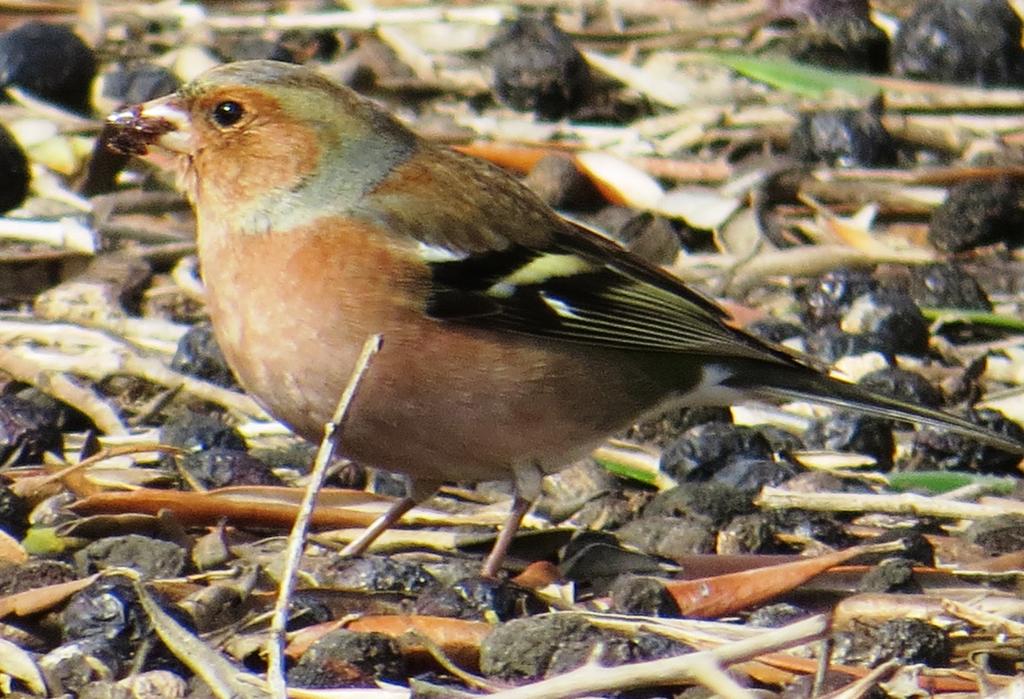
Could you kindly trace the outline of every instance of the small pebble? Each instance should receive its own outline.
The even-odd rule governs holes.
[[[887,34],[871,21],[869,3],[865,0],[801,0],[797,2],[772,2],[779,17],[787,17],[800,23],[798,32],[787,44],[790,56],[796,60],[813,63],[837,70],[863,71],[877,73],[887,72],[889,65],[890,43]]]
[[[873,630],[874,645],[870,665],[875,666],[893,658],[903,664],[921,664],[931,667],[943,667],[948,665],[953,648],[952,642],[945,630],[921,620],[905,618],[888,620]]]
[[[720,555],[770,554],[784,552],[782,547],[776,538],[777,531],[774,522],[766,515],[762,513],[754,513],[735,517],[717,533],[716,553]]]
[[[627,433],[627,438],[663,448],[677,440],[685,432],[692,427],[712,422],[732,424],[732,413],[727,407],[699,406],[690,408],[678,408],[635,425]]]
[[[530,188],[546,203],[553,208],[577,211],[584,211],[596,209],[603,203],[603,198],[591,179],[579,170],[569,156],[550,155],[543,158],[532,168],[522,182]]]
[[[806,338],[807,354],[831,365],[843,357],[852,356],[858,356],[879,349],[873,336],[869,334],[853,334],[845,332],[837,327],[827,327],[816,330]]]
[[[281,479],[277,477],[266,463],[245,451],[215,447],[203,451],[186,453],[181,459],[181,466],[187,472],[204,488],[213,489],[231,486],[253,485],[258,486],[274,486],[283,485]]]
[[[66,563],[54,560],[35,558],[19,564],[6,561],[0,561],[0,595],[5,596],[28,590],[69,582],[76,580],[76,574],[74,568]]]
[[[489,57],[493,70],[493,89],[498,100],[518,111],[532,111],[544,120],[558,120],[582,106],[591,90],[591,78],[588,65],[567,34],[557,27],[549,17],[523,16],[502,28],[489,46]]]
[[[792,339],[802,337],[805,333],[805,328],[791,322],[771,318],[759,320],[746,327],[747,331],[765,341],[775,344],[779,344]]]
[[[933,385],[923,376],[916,372],[895,367],[887,367],[870,372],[864,376],[857,382],[863,387],[886,396],[892,397],[903,401],[928,407],[937,408],[943,406],[944,398],[941,391]]]
[[[63,453],[63,436],[61,432],[62,425],[59,412],[43,408],[23,398],[13,395],[2,395],[0,399],[0,461],[9,466],[27,463],[41,463],[45,452],[49,451],[59,454]]]
[[[106,640],[119,656],[126,660],[135,651],[135,645],[151,632],[148,617],[141,607],[133,584],[124,578],[112,576],[100,578],[72,596],[60,614],[62,635],[65,641],[71,641],[97,638]]]
[[[913,300],[904,292],[885,288],[856,298],[840,324],[841,329],[849,333],[863,336],[868,342],[869,349],[890,357],[900,354],[923,356],[927,354],[930,340],[929,323]]]
[[[645,516],[628,523],[616,531],[616,535],[622,543],[644,553],[673,560],[677,560],[689,555],[714,553],[717,530],[706,518],[690,517]]]
[[[69,29],[63,26],[36,21],[30,21],[0,35],[0,85],[16,85],[42,99],[81,113],[88,112],[91,85],[96,75],[96,60],[93,50]]]
[[[790,136],[790,151],[795,158],[803,162],[814,163],[820,162],[833,167],[884,167],[894,165],[896,161],[896,146],[881,122],[881,106],[860,110],[838,110],[803,114]]]
[[[777,530],[799,538],[820,543],[835,548],[843,548],[858,543],[853,540],[837,517],[829,514],[793,509],[787,510],[775,510],[770,513]]]
[[[81,689],[77,699],[184,699],[195,694],[190,688],[189,684],[181,675],[165,670],[153,670],[146,672],[134,672],[117,682],[98,681],[90,683]]]
[[[613,613],[661,617],[679,617],[681,613],[677,602],[667,590],[662,580],[652,577],[624,574],[617,577],[609,590],[611,609]]]
[[[912,467],[917,469],[962,470],[974,471],[995,475],[1019,475],[1018,465],[1022,456],[986,445],[949,431],[926,426],[916,431],[910,460]],[[1013,440],[1024,441],[1024,428],[997,411],[988,409],[968,412],[967,418]]]
[[[928,240],[940,251],[956,253],[998,243],[1014,248],[1024,244],[1024,183],[1003,177],[994,180],[984,179],[969,180],[956,185],[950,189],[944,202],[933,211],[928,230]]]
[[[429,586],[436,583],[436,579],[425,570],[422,565],[378,555],[367,555],[357,558],[338,558],[334,564],[333,570],[326,573],[320,585],[349,590],[360,590],[376,592],[396,592],[408,594],[420,594]]]
[[[405,661],[396,642],[385,634],[356,632],[345,629],[337,629],[326,634],[311,645],[287,674],[288,685],[308,689],[342,687],[377,687],[377,680],[401,681],[406,675]]]
[[[708,519],[717,527],[723,525],[737,515],[746,514],[754,511],[749,492],[720,483],[713,482],[685,482],[676,487],[657,494],[643,510],[643,516],[696,516]]]
[[[995,556],[1017,551],[1024,550],[1024,515],[1015,514],[1011,513],[974,521],[968,527],[964,534],[965,541],[980,546],[989,554]]]
[[[189,451],[199,451],[216,447],[237,450],[245,450],[247,445],[240,432],[226,423],[222,417],[216,414],[202,413],[187,410],[170,418],[160,427],[160,442]]]
[[[374,470],[372,481],[373,485],[371,489],[374,493],[396,497],[404,497],[407,492],[407,484],[405,478],[401,475],[382,470]]]
[[[509,582],[473,577],[460,580],[450,585],[431,585],[422,591],[415,604],[415,613],[425,615],[464,619],[487,619],[492,613],[498,620],[505,620],[524,615],[528,609],[535,613],[541,613],[543,607],[528,591]]]
[[[1024,78],[1024,52],[1021,47],[1022,29],[1021,20],[1006,0],[920,0],[910,15],[902,21],[892,46],[892,72],[897,75],[939,82],[969,83],[979,85],[1020,85]]]
[[[81,696],[86,689],[95,685],[98,680],[120,675],[128,660],[117,653],[108,639],[100,636],[92,636],[87,638],[68,642],[56,647],[38,659],[37,666],[47,679],[47,685],[56,689],[64,696]]]
[[[614,237],[634,254],[652,264],[660,266],[670,265],[675,262],[681,251],[680,239],[670,221],[664,217],[643,213],[632,218],[623,226],[615,232]]]
[[[857,585],[857,592],[874,593],[892,593],[915,594],[922,593],[923,589],[914,577],[913,568],[914,562],[903,557],[895,557],[884,560],[866,572]]]
[[[143,579],[171,578],[180,575],[184,571],[186,563],[186,554],[183,548],[173,543],[136,534],[128,534],[123,536],[115,536],[98,539],[75,553],[75,563],[80,575],[85,576],[111,568],[131,568],[139,573]]]
[[[28,517],[31,509],[28,500],[18,495],[5,483],[0,483],[0,530],[18,539],[24,536],[29,526]]]
[[[992,303],[974,276],[962,267],[952,263],[915,266],[911,267],[910,293],[916,303],[922,307],[948,308],[988,312],[992,310]]]
[[[895,444],[891,421],[847,411],[839,411],[827,418],[816,422],[805,435],[806,443],[810,448],[864,454],[875,459],[879,468],[884,470],[892,467]]]
[[[598,661],[605,667],[683,654],[689,649],[680,643],[642,632],[626,635],[598,628],[581,615],[567,614],[556,614],[515,620],[500,625],[481,643],[480,668],[484,675],[501,680],[519,682],[560,675],[593,660],[593,653],[600,648]]]
[[[7,129],[0,125],[0,214],[5,213],[20,206],[27,197],[31,178],[27,156],[19,144]]]
[[[202,323],[193,326],[181,337],[171,361],[171,368],[182,373],[197,377],[221,386],[230,387],[237,385],[233,374],[213,334],[210,324]]]
[[[660,466],[661,470],[676,479],[705,480],[713,477],[714,473],[734,460],[770,460],[772,456],[772,447],[766,438],[755,429],[716,422],[712,422],[687,429],[676,441],[665,448],[662,454]]]
[[[810,615],[808,611],[790,603],[776,603],[760,607],[749,614],[747,621],[748,625],[765,628],[778,628],[795,622]]]
[[[798,297],[801,303],[801,316],[807,326],[813,329],[838,325],[856,298],[879,289],[880,285],[867,270],[841,268],[824,274],[799,290]]]
[[[712,474],[711,480],[742,491],[756,492],[767,486],[771,487],[780,485],[798,474],[801,470],[796,466],[784,460],[766,459],[741,459],[731,460]]]

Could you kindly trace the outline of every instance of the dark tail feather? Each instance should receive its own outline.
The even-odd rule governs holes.
[[[765,398],[803,400],[833,407],[850,409],[877,417],[902,420],[953,431],[969,438],[1012,453],[1024,455],[1024,444],[957,416],[938,410],[912,404],[873,392],[856,385],[823,376],[815,372],[797,367],[770,367],[761,365],[758,372],[750,379],[738,374],[724,383],[752,395]]]

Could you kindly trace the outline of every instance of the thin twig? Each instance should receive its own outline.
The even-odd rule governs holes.
[[[421,645],[432,658],[439,664],[441,668],[455,677],[471,688],[491,692],[497,691],[500,687],[496,684],[464,670],[458,666],[447,656],[442,648],[431,638],[426,634],[415,631],[404,634],[416,644]]]
[[[44,244],[76,253],[91,255],[97,251],[99,245],[95,231],[75,217],[65,217],[55,221],[8,218],[0,218],[0,239],[5,239]]]
[[[675,684],[688,679],[700,681],[704,679],[718,688],[721,675],[710,677],[701,673],[708,662],[726,664],[752,659],[763,653],[810,642],[828,631],[829,625],[826,617],[819,615],[755,637],[723,645],[713,650],[697,652],[664,659],[604,668],[589,666],[552,678],[514,689],[491,695],[494,699],[542,699],[550,697],[571,697],[615,690],[620,691],[632,688],[660,686]]]
[[[7,85],[4,89],[5,93],[14,102],[27,109],[36,116],[44,118],[58,125],[66,131],[76,131],[88,133],[98,132],[102,126],[102,121],[86,118],[71,112],[55,104],[39,98],[28,91],[14,85]]]
[[[1024,504],[1008,500],[990,504],[978,504],[953,501],[911,493],[897,494],[858,494],[831,492],[799,493],[772,487],[765,487],[755,501],[755,505],[776,509],[797,509],[833,512],[871,512],[957,519],[977,520],[1008,513],[1024,513]]]
[[[128,456],[155,453],[175,455],[181,454],[182,450],[176,447],[154,443],[107,447],[92,456],[42,476],[31,476],[20,478],[10,485],[12,492],[23,497],[28,497],[40,491],[48,483],[61,481],[72,474],[89,468],[95,464]]]
[[[127,344],[149,352],[157,352],[168,357],[173,355],[181,338],[188,330],[187,326],[160,319],[132,317],[93,306],[93,314],[83,308],[76,311],[77,315],[85,317],[84,322],[67,319],[73,313],[65,306],[63,310],[44,303],[37,297],[34,310],[35,316],[16,313],[0,313],[0,342],[10,345],[22,342],[74,351]]]
[[[128,433],[128,429],[121,419],[117,407],[94,390],[75,381],[65,372],[48,370],[32,360],[22,356],[10,349],[0,348],[0,369],[18,381],[34,386],[42,392],[74,408],[88,417],[99,430],[109,435],[124,435]]]
[[[146,615],[155,633],[176,658],[180,660],[204,682],[212,694],[219,699],[265,699],[268,695],[264,685],[258,676],[242,671],[226,657],[183,626],[153,599],[136,570],[112,568],[106,571],[105,575],[125,577],[131,581],[139,603]]]
[[[76,356],[19,345],[5,351],[3,357],[5,362],[21,361],[34,363],[36,371],[74,374],[100,381],[117,374],[136,376],[152,383],[171,389],[179,389],[192,396],[222,406],[236,414],[252,418],[265,418],[266,414],[253,399],[241,393],[171,370],[159,359],[140,356],[127,346],[121,347],[112,346],[103,350],[97,349]]]
[[[324,437],[319,447],[297,516],[288,541],[278,594],[270,627],[268,681],[273,697],[285,697],[287,693],[283,652],[285,630],[292,591],[311,516],[330,461],[342,436],[344,423],[350,406],[361,381],[382,344],[382,336],[378,334],[367,339],[331,420],[325,425]]]
[[[829,699],[859,699],[864,696],[881,681],[901,667],[898,661],[890,659],[872,670],[866,675],[849,684],[840,691],[827,695]],[[822,696],[819,694],[812,694],[812,696]]]
[[[817,276],[826,271],[846,266],[866,266],[884,263],[923,264],[934,261],[935,255],[922,250],[892,251],[887,254],[857,250],[844,245],[809,245],[775,251],[765,252],[739,266],[728,286],[728,292],[733,295],[742,295],[768,277],[777,276]]]
[[[510,15],[511,10],[505,6],[486,6],[474,7],[407,7],[312,13],[240,15],[236,13],[228,15],[211,15],[205,19],[205,24],[214,30],[225,31],[279,29],[336,29],[369,30],[384,26],[407,25],[420,25],[431,22],[464,23],[495,26]]]

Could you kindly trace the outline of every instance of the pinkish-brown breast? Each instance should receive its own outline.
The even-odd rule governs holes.
[[[227,358],[243,385],[277,417],[308,439],[318,440],[342,392],[365,340],[372,334],[383,333],[383,347],[361,384],[342,437],[342,448],[348,456],[369,465],[435,480],[479,480],[509,478],[512,463],[538,462],[550,471],[581,455],[649,407],[665,392],[644,369],[624,354],[437,322],[421,315],[422,296],[414,293],[429,283],[428,272],[411,251],[389,248],[379,234],[364,224],[337,222],[284,233],[224,234],[201,232],[200,255],[215,332]]]

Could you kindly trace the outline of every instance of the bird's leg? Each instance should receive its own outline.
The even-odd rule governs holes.
[[[419,503],[414,498],[406,496],[396,502],[383,514],[376,519],[356,538],[344,547],[341,552],[341,556],[355,556],[361,554],[386,530],[395,524],[401,517]]]
[[[543,475],[539,467],[533,464],[515,468],[515,496],[508,516],[485,562],[481,572],[482,577],[492,578],[496,576],[501,567],[506,555],[523,519],[535,500],[539,497]]]
[[[396,502],[385,512],[371,523],[359,536],[344,547],[341,552],[341,556],[354,556],[364,553],[381,534],[398,522],[405,513],[434,494],[440,485],[436,483],[419,481],[406,477],[406,496]]]
[[[509,547],[519,527],[522,520],[534,502],[517,494],[514,499],[510,512],[481,570],[481,575],[486,578],[494,578],[501,567]]]

